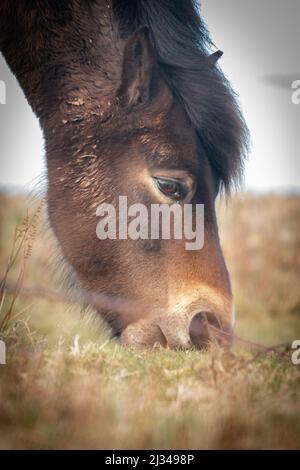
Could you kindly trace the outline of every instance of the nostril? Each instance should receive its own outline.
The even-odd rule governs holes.
[[[218,320],[216,315],[210,312],[203,311],[195,314],[191,321],[189,328],[189,332],[190,338],[194,346],[200,349],[206,348],[212,339],[212,335],[210,331],[210,326],[220,329],[220,323]]]

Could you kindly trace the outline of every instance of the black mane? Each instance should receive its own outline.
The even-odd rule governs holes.
[[[164,74],[174,93],[181,99],[205,149],[212,166],[221,184],[228,190],[232,182],[239,182],[243,168],[243,161],[248,148],[248,130],[240,110],[234,93],[225,77],[219,68],[211,64],[207,58],[213,45],[208,32],[199,12],[199,7],[195,0],[113,0],[114,13],[120,24],[121,31],[124,36],[129,35],[141,26],[148,26],[151,41]]]

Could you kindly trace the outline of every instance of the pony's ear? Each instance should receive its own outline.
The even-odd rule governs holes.
[[[223,52],[219,50],[217,50],[217,51],[209,56],[208,57],[208,62],[212,65],[216,65],[217,61],[223,56]]]
[[[149,100],[151,92],[151,84],[156,64],[155,55],[149,40],[147,27],[141,27],[129,38],[125,46],[123,61],[122,81],[119,93],[119,97],[123,105],[128,106],[134,106],[140,103],[144,103]]]

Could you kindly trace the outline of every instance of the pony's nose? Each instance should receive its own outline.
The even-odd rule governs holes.
[[[189,326],[189,333],[191,341],[194,346],[199,349],[203,349],[207,347],[215,335],[213,334],[218,332],[221,329],[219,320],[215,314],[211,312],[204,311],[198,313],[194,315]]]

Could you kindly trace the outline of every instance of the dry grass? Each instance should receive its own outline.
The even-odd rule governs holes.
[[[108,335],[102,325],[90,314],[83,315],[79,306],[68,307],[62,302],[51,303],[42,299],[6,295],[0,310],[0,324],[9,311],[8,319],[1,326],[0,337],[7,342],[7,365],[0,367],[0,448],[262,448],[300,448],[300,367],[293,366],[288,358],[275,355],[263,356],[253,361],[252,354],[237,346],[231,354],[214,347],[207,353],[175,351],[160,349],[142,352],[135,352],[108,341]],[[237,334],[267,345],[300,338],[300,299],[299,282],[300,260],[300,198],[269,196],[258,198],[247,196],[235,199],[226,207],[220,207],[221,233],[225,252],[233,279],[237,310]],[[26,283],[55,288],[49,255],[51,243],[39,229],[39,213],[27,233],[17,260],[9,269],[9,278],[16,280],[21,274]],[[21,198],[2,196],[0,200],[0,273],[5,273],[16,226],[24,220],[29,202]],[[36,211],[37,203],[31,203],[29,217],[22,230]]]

